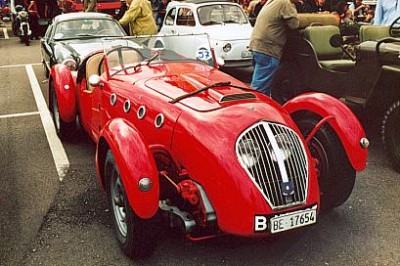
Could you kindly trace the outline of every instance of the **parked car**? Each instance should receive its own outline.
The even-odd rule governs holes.
[[[251,66],[252,55],[249,48],[250,37],[253,29],[248,20],[248,19],[241,6],[235,3],[226,1],[192,0],[194,1],[173,1],[168,4],[165,18],[160,30],[160,34],[170,34],[207,33],[209,37],[211,46],[219,59],[220,66],[227,67],[240,67]],[[195,39],[193,43],[184,42],[175,44],[182,53],[196,48],[200,45]]]
[[[41,40],[41,47],[42,63],[45,71],[46,77],[49,77],[49,73],[52,66],[59,63],[65,64],[73,71],[77,70],[83,58],[92,52],[102,48],[102,43],[101,38],[106,37],[125,36],[126,34],[118,22],[109,15],[100,13],[70,13],[56,16],[51,24],[48,28],[45,35]]]
[[[276,75],[272,89],[273,98],[282,104],[297,95],[310,91],[327,93],[339,99],[348,105],[365,125],[381,125],[382,139],[389,158],[396,170],[400,173],[400,93],[398,85],[400,81],[400,63],[399,59],[400,47],[400,18],[393,22],[392,26],[385,26],[365,25],[361,26],[359,35],[360,43],[354,46],[356,52],[352,53],[342,45],[338,26],[325,17],[322,21],[320,16],[307,14],[300,17],[304,27],[300,35],[292,36],[289,40],[281,66]],[[305,21],[313,21],[314,25],[309,26]]]
[[[282,106],[240,81],[219,70],[214,56],[209,46],[187,53],[191,57],[183,57],[174,46],[161,48],[147,47],[157,36],[104,39],[104,48],[84,58],[75,76],[65,64],[59,63],[52,67],[49,89],[49,104],[59,136],[64,139],[72,136],[77,120],[98,146],[95,159],[99,182],[106,191],[115,226],[115,233],[122,250],[131,258],[142,258],[150,255],[156,246],[157,233],[163,222],[170,227],[180,228],[189,239],[199,240],[224,234],[252,237],[266,236],[317,223],[319,210],[334,208],[344,203],[352,192],[357,171],[362,171],[366,166],[368,141],[361,125],[349,108],[333,97],[319,93],[311,93],[298,96]],[[207,43],[207,35],[163,36],[170,39],[164,43],[182,43],[196,40]]]
[[[105,13],[113,16],[114,18],[118,18],[123,4],[125,4],[125,1],[117,0],[97,0],[96,2],[96,6],[97,12]],[[60,8],[64,13],[77,12],[82,12],[84,7],[84,1],[82,0],[60,0],[59,3]]]

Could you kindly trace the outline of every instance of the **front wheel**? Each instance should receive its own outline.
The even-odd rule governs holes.
[[[28,29],[25,25],[25,27],[23,27],[23,40],[26,46],[29,46],[30,44],[30,38],[28,34]]]
[[[134,259],[142,259],[150,256],[153,252],[156,246],[156,225],[154,219],[145,220],[137,216],[131,207],[126,194],[124,186],[121,179],[120,173],[115,161],[113,153],[109,150],[106,155],[105,168],[105,179],[109,205],[112,211],[115,231],[117,239],[121,248],[126,255]]]
[[[325,124],[325,125],[321,127],[308,144],[311,154],[316,159],[317,165],[317,173],[320,192],[320,200],[321,210],[328,210],[342,205],[350,196],[354,186],[355,182],[356,173],[349,161],[340,140],[330,126]],[[295,120],[300,130],[305,137],[307,136],[319,121],[316,117],[306,116],[302,116]]]
[[[52,116],[56,131],[57,134],[61,140],[68,140],[66,141],[73,139],[76,135],[77,128],[76,125],[76,121],[72,122],[67,122],[63,121],[61,117],[60,118],[59,107],[57,97],[54,86],[55,85],[51,84],[50,95],[51,99],[50,102],[51,106],[50,110],[52,111]]]
[[[395,101],[386,112],[382,124],[382,141],[388,157],[395,170],[400,173],[400,100]]]

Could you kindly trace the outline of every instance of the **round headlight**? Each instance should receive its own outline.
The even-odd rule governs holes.
[[[275,138],[278,148],[277,150],[274,150],[271,144],[271,142],[268,146],[268,148],[272,157],[273,161],[278,162],[276,161],[282,160],[284,161],[288,159],[292,154],[292,150],[293,150],[292,146],[293,144],[289,137],[286,133],[282,133],[282,134],[275,135]]]
[[[225,52],[229,52],[230,51],[232,47],[230,43],[226,43],[223,47],[223,51]]]
[[[240,142],[238,146],[239,155],[239,159],[242,164],[247,168],[250,168],[254,166],[258,161],[261,153],[260,148],[257,143],[257,142],[251,139],[245,139]]]
[[[77,66],[77,64],[75,60],[70,58],[66,59],[61,63],[64,65],[71,71],[75,71]]]

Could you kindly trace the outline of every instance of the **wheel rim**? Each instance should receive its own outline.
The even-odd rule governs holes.
[[[60,130],[60,118],[58,104],[56,96],[54,90],[53,91],[52,103],[53,109],[53,114],[54,122],[57,132],[61,131]]]
[[[121,182],[119,174],[114,167],[111,174],[112,181],[111,182],[111,187],[110,192],[111,202],[113,210],[115,222],[118,229],[121,234],[125,239],[127,235],[126,211],[126,206],[124,194],[124,190]]]

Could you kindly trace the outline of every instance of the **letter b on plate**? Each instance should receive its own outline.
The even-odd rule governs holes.
[[[264,216],[255,216],[254,229],[255,232],[262,232],[267,230],[268,229],[267,218]]]

